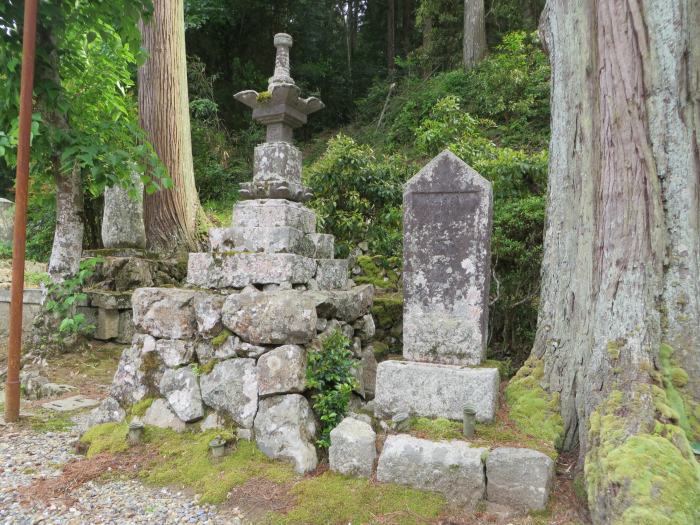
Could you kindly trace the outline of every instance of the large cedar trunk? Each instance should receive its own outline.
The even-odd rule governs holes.
[[[201,211],[194,178],[189,113],[185,47],[183,0],[155,0],[153,18],[146,24],[141,24],[143,46],[150,55],[138,73],[138,96],[141,123],[162,162],[166,166],[174,188],[144,196],[144,216],[148,246],[152,249],[170,252],[197,249],[197,222]]]
[[[665,470],[677,467],[687,475],[680,487],[690,485],[691,505],[697,505],[700,492],[696,466],[683,432],[677,431],[680,414],[669,411],[661,348],[673,349],[674,365],[688,371],[689,383],[674,385],[684,399],[677,411],[692,409],[700,399],[700,159],[697,134],[700,114],[700,32],[700,0],[581,0],[547,0],[540,27],[552,64],[552,133],[541,302],[533,359],[544,359],[543,387],[558,395],[565,428],[564,449],[580,448],[580,458],[585,459],[588,496],[594,523],[651,523],[683,504]],[[660,508],[651,510],[631,479],[643,479],[647,474],[657,476],[647,487],[651,501]],[[660,466],[655,454],[643,455],[653,445],[670,451]],[[675,519],[699,520],[698,511],[689,510]],[[632,462],[637,456],[642,463],[637,469]]]
[[[484,0],[464,0],[463,37],[463,51],[462,56],[464,69],[468,70],[472,68],[483,59],[487,51],[485,25],[485,15]]]

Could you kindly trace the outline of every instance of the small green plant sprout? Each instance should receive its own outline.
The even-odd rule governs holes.
[[[272,97],[272,95],[270,91],[263,91],[257,94],[257,101],[260,103],[265,103],[270,101]]]
[[[54,314],[60,319],[59,332],[64,335],[81,334],[86,335],[94,331],[95,326],[87,322],[86,316],[82,313],[77,312],[77,308],[80,302],[87,300],[87,295],[83,292],[83,288],[88,280],[94,273],[96,267],[105,261],[100,258],[89,258],[81,262],[78,274],[74,277],[60,282],[50,283],[47,287],[47,299],[45,303],[45,309]]]
[[[313,408],[321,422],[321,433],[316,445],[322,448],[330,447],[330,431],[337,426],[346,414],[352,391],[357,387],[357,378],[352,374],[356,365],[350,350],[351,341],[337,330],[324,340],[321,350],[309,352],[307,372],[307,385],[313,392],[312,396]]]

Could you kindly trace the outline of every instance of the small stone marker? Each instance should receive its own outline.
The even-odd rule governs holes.
[[[13,225],[14,203],[4,198],[0,198],[0,243],[5,244],[12,244],[13,232]]]
[[[67,412],[80,409],[94,407],[100,404],[100,402],[96,400],[79,395],[46,403],[42,407],[59,412]]]
[[[491,184],[464,162],[449,151],[444,151],[429,163],[406,184],[404,195],[404,332],[403,354],[406,359],[445,364],[478,365],[485,355],[488,317],[488,299],[490,279],[490,251],[492,216],[492,195]]]
[[[132,174],[132,183],[136,186],[137,199],[132,199],[126,190],[118,186],[109,187],[104,190],[104,204],[102,228],[102,240],[105,248],[131,248],[144,249],[146,245],[146,239],[143,210],[143,185],[138,174]]]

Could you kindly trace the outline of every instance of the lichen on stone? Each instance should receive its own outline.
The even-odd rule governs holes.
[[[540,384],[544,374],[544,364],[543,360],[531,357],[524,364],[509,383],[505,390],[505,398],[510,410],[510,417],[522,431],[541,440],[552,444],[555,448],[559,448],[563,439],[564,427],[562,418],[559,412],[559,397],[557,393],[548,394]]]

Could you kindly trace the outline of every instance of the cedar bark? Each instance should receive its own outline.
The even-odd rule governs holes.
[[[197,249],[197,222],[201,210],[194,177],[189,112],[185,46],[183,0],[154,0],[153,18],[147,24],[141,23],[142,42],[149,55],[147,61],[138,70],[138,94],[141,125],[166,168],[173,183],[173,189],[163,189],[144,198],[144,216],[148,246],[151,249],[172,252]]]
[[[471,69],[483,59],[487,50],[485,24],[485,15],[484,0],[464,0],[463,37],[463,45],[462,60],[465,71]]]
[[[532,356],[545,362],[543,385],[550,393],[558,393],[565,426],[564,449],[579,447],[587,472],[608,468],[602,443],[611,438],[589,429],[590,417],[616,392],[622,392],[628,407],[615,415],[624,431],[615,436],[615,446],[623,445],[630,436],[652,433],[657,414],[651,394],[653,385],[659,386],[659,350],[664,343],[675,349],[674,358],[691,378],[682,391],[688,399],[700,402],[700,161],[698,135],[700,120],[700,0],[587,0],[579,2],[548,0],[541,21],[541,33],[552,63],[552,139],[550,145],[548,204],[538,328]],[[629,482],[610,487],[588,478],[588,498],[594,523],[615,523],[634,502]]]

